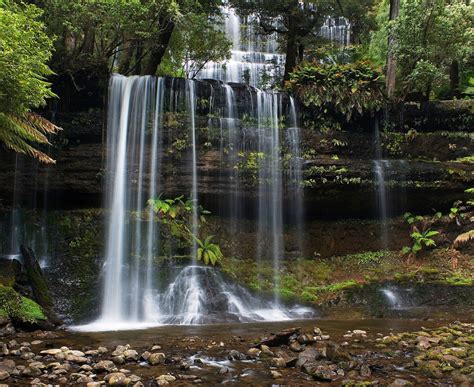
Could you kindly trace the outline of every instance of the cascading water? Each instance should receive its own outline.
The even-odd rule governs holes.
[[[194,204],[189,218],[192,235],[199,236],[198,207],[198,139],[196,127],[197,93],[197,81],[172,79],[167,85],[162,78],[113,76],[110,83],[108,125],[107,188],[106,200],[109,213],[105,258],[104,288],[101,317],[94,323],[77,328],[84,330],[101,330],[143,327],[159,324],[196,324],[221,321],[283,320],[306,316],[312,312],[304,308],[285,308],[279,302],[279,272],[284,250],[283,237],[283,205],[284,175],[282,161],[282,127],[285,111],[290,127],[285,135],[291,155],[289,171],[292,201],[299,204],[292,213],[295,225],[302,228],[302,172],[302,162],[295,105],[293,100],[283,102],[282,94],[249,88],[250,101],[245,110],[253,115],[256,126],[244,128],[240,125],[243,112],[238,111],[234,89],[228,83],[221,86],[225,102],[219,122],[221,163],[225,158],[232,171],[230,178],[233,189],[227,204],[233,234],[237,234],[241,197],[240,176],[235,166],[241,151],[250,150],[258,153],[258,207],[257,259],[273,261],[274,291],[273,301],[257,298],[240,286],[233,284],[216,269],[197,265],[197,240],[192,240],[190,264],[159,265],[159,228],[151,206],[147,207],[147,202],[167,190],[166,183],[161,176],[162,128],[164,114],[183,112],[187,114],[189,127],[188,170],[190,174],[189,196]],[[251,42],[246,62],[236,60],[234,65],[213,64],[201,71],[200,78],[242,81],[241,77],[245,69],[250,69],[252,84],[257,84],[262,66],[268,66],[265,55],[258,51],[263,43]],[[240,20],[230,9],[225,28],[236,49],[241,49]],[[265,46],[274,57],[277,43],[267,39]],[[245,52],[233,50],[233,61]],[[168,132],[165,137],[171,138],[174,133]],[[210,96],[214,99],[214,85]],[[247,131],[253,132],[245,139]]]
[[[341,45],[346,46],[350,45],[351,29],[351,25],[348,19],[343,17],[335,17],[327,16],[324,23],[320,28],[319,35],[326,39],[332,43],[336,43]]]
[[[124,329],[162,324],[195,324],[219,321],[283,320],[308,314],[308,309],[290,309],[280,306],[277,296],[271,301],[255,297],[243,288],[232,283],[219,274],[218,270],[198,265],[196,240],[192,244],[190,265],[176,264],[167,267],[157,262],[160,252],[158,223],[148,202],[167,190],[161,176],[162,132],[163,114],[170,109],[184,108],[188,118],[190,138],[188,164],[191,176],[189,191],[193,204],[190,220],[192,234],[199,236],[198,209],[198,142],[195,117],[197,105],[196,81],[184,80],[184,92],[178,90],[179,85],[171,82],[172,89],[168,90],[163,78],[113,76],[110,82],[106,198],[109,211],[105,258],[104,290],[101,316],[96,322],[76,329],[89,330]],[[271,240],[272,248],[268,257],[273,259],[276,287],[278,283],[278,274],[283,248],[282,192],[283,188],[279,127],[282,105],[281,95],[257,91],[258,150],[269,156],[262,159],[259,189],[262,198],[259,219],[259,230]],[[232,154],[240,149],[235,117],[226,134],[228,145],[233,144]],[[234,92],[225,87],[229,102],[233,107],[226,114],[236,117]],[[218,293],[221,302],[212,301]],[[171,102],[165,109],[164,100]]]
[[[256,16],[250,16],[242,20],[231,7],[225,7],[224,12],[226,16],[224,25],[227,38],[232,42],[231,59],[225,63],[219,62],[209,62],[198,74],[198,78],[203,79],[215,79],[227,82],[246,83],[254,87],[267,86],[265,80],[272,79],[282,75],[282,70],[285,60],[284,55],[277,53],[277,38],[276,34],[267,35],[264,40],[256,34],[253,27],[256,20]],[[242,31],[241,25],[245,25],[245,32]]]

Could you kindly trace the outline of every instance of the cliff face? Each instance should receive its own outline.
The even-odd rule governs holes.
[[[380,134],[385,180],[392,205],[389,210],[394,214],[409,210],[420,214],[448,208],[473,182],[472,151],[474,143],[472,120],[472,102],[449,103],[404,107],[404,117],[395,114],[394,130]],[[65,129],[55,140],[54,154],[58,164],[49,167],[41,166],[26,158],[2,151],[0,155],[0,195],[4,205],[11,204],[16,191],[16,199],[32,207],[40,201],[47,188],[49,207],[60,208],[100,207],[103,203],[106,150],[105,114],[101,109],[84,112],[56,113],[56,122]],[[371,125],[364,129],[322,133],[309,128],[302,128],[302,151],[304,158],[304,205],[307,218],[343,217],[375,217],[377,181],[375,170],[376,144]],[[255,215],[254,202],[258,194],[255,172],[247,162],[250,152],[243,152],[238,160],[227,158],[221,140],[222,123],[218,116],[225,103],[224,92],[217,82],[199,82],[196,126],[199,145],[198,167],[199,193],[201,203],[215,213],[226,217],[225,201],[233,195],[239,194],[243,198],[244,217],[251,218]],[[189,122],[186,113],[170,113],[165,115],[163,126],[163,144],[160,154],[161,181],[159,191],[168,196],[189,195],[191,183]],[[256,91],[244,85],[232,84],[240,112],[252,106]],[[238,121],[241,135],[251,136],[253,130],[248,122]],[[241,188],[236,194],[230,181],[237,169]],[[282,143],[282,153],[290,157],[287,144]],[[461,130],[457,130],[461,116],[463,124]],[[183,81],[167,79],[167,83]],[[285,193],[286,203],[292,199]]]

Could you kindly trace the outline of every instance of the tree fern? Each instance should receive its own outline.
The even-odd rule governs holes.
[[[0,113],[0,141],[8,148],[18,153],[22,153],[37,159],[41,162],[49,164],[56,162],[52,158],[45,153],[36,148],[39,145],[50,145],[47,134],[55,134],[61,129],[39,115],[32,113],[27,113],[20,115],[16,115],[12,113]]]

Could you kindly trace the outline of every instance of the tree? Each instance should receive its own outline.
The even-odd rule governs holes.
[[[372,56],[379,62],[387,57],[387,51],[396,61],[396,93],[403,99],[410,98],[429,99],[433,92],[441,93],[448,88],[457,89],[459,82],[459,73],[468,71],[474,55],[474,5],[464,0],[401,0],[399,16],[394,20],[388,22],[388,16],[383,18],[379,17],[379,30],[372,35],[371,48]],[[393,82],[393,68],[387,68],[387,87]],[[385,1],[381,3],[380,15],[387,12],[389,2]],[[388,47],[389,38],[396,43]],[[451,90],[451,94],[455,94],[455,90]]]
[[[183,16],[176,25],[166,54],[160,66],[160,73],[164,75],[185,76],[188,78],[194,78],[197,74],[208,62],[212,61],[216,62],[231,58],[230,55],[231,42],[226,38],[225,33],[215,27],[218,22],[212,24],[207,14],[190,13]]]
[[[393,51],[396,44],[395,34],[391,33],[393,34],[389,34],[388,41],[387,65],[386,72],[386,90],[388,98],[392,98],[395,92],[396,82],[396,58]],[[400,4],[400,0],[390,0],[389,21],[395,21],[399,14]]]
[[[17,4],[8,0],[0,0],[0,141],[8,148],[20,153],[26,154],[46,163],[54,163],[53,159],[39,149],[38,145],[49,144],[47,135],[56,133],[59,129],[47,120],[32,112],[32,110],[45,104],[46,99],[54,96],[46,79],[52,73],[46,62],[51,58],[52,46],[52,41],[45,32],[45,25],[39,20],[42,12],[34,5]]]
[[[334,9],[335,3],[324,1],[319,1],[303,2],[296,0],[258,0],[250,2],[245,0],[231,0],[230,2],[241,14],[245,15],[256,14],[260,33],[265,34],[277,33],[282,37],[285,43],[285,48],[286,60],[285,65],[284,80],[288,80],[290,73],[296,65],[298,61],[299,50],[304,50],[303,43],[303,39],[313,33],[319,30],[323,23],[326,15],[330,15]]]
[[[174,30],[177,24],[190,13],[215,12],[217,0],[206,1],[188,0],[151,0],[147,1],[137,0],[120,1],[114,0],[84,0],[73,2],[61,0],[44,0],[45,18],[50,33],[60,37],[56,43],[56,53],[53,61],[55,70],[59,73],[67,72],[72,75],[83,69],[108,74],[117,65],[122,74],[141,74],[154,75],[167,51]]]

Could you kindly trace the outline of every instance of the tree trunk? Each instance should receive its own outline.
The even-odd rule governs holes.
[[[124,40],[126,41],[123,44],[123,50],[120,56],[119,65],[119,72],[120,74],[127,75],[130,68],[131,61],[133,52],[133,47],[132,43],[128,40]]]
[[[453,60],[450,67],[450,88],[451,96],[453,97],[458,95],[459,91],[459,85],[460,81],[459,74],[459,62],[455,60]]]
[[[292,71],[296,65],[298,55],[297,32],[297,19],[294,14],[290,13],[289,15],[288,24],[287,40],[286,53],[285,70],[284,75],[284,81],[289,80],[289,75]]]
[[[175,26],[174,22],[170,21],[165,21],[160,18],[159,24],[165,24],[164,28],[160,32],[157,39],[157,43],[153,45],[153,47],[150,52],[148,60],[144,70],[144,75],[155,75],[168,46]]]
[[[396,85],[396,70],[397,66],[396,59],[393,53],[393,46],[397,43],[394,37],[391,33],[388,38],[388,42],[386,74],[386,84],[387,94],[388,98],[393,98],[395,93]],[[400,4],[400,0],[390,0],[390,10],[389,19],[390,21],[394,20],[398,17],[399,13]]]
[[[28,281],[32,289],[34,299],[43,309],[45,314],[54,325],[58,325],[62,323],[61,321],[56,315],[53,310],[53,304],[45,278],[32,249],[21,244],[20,249],[22,256]]]

